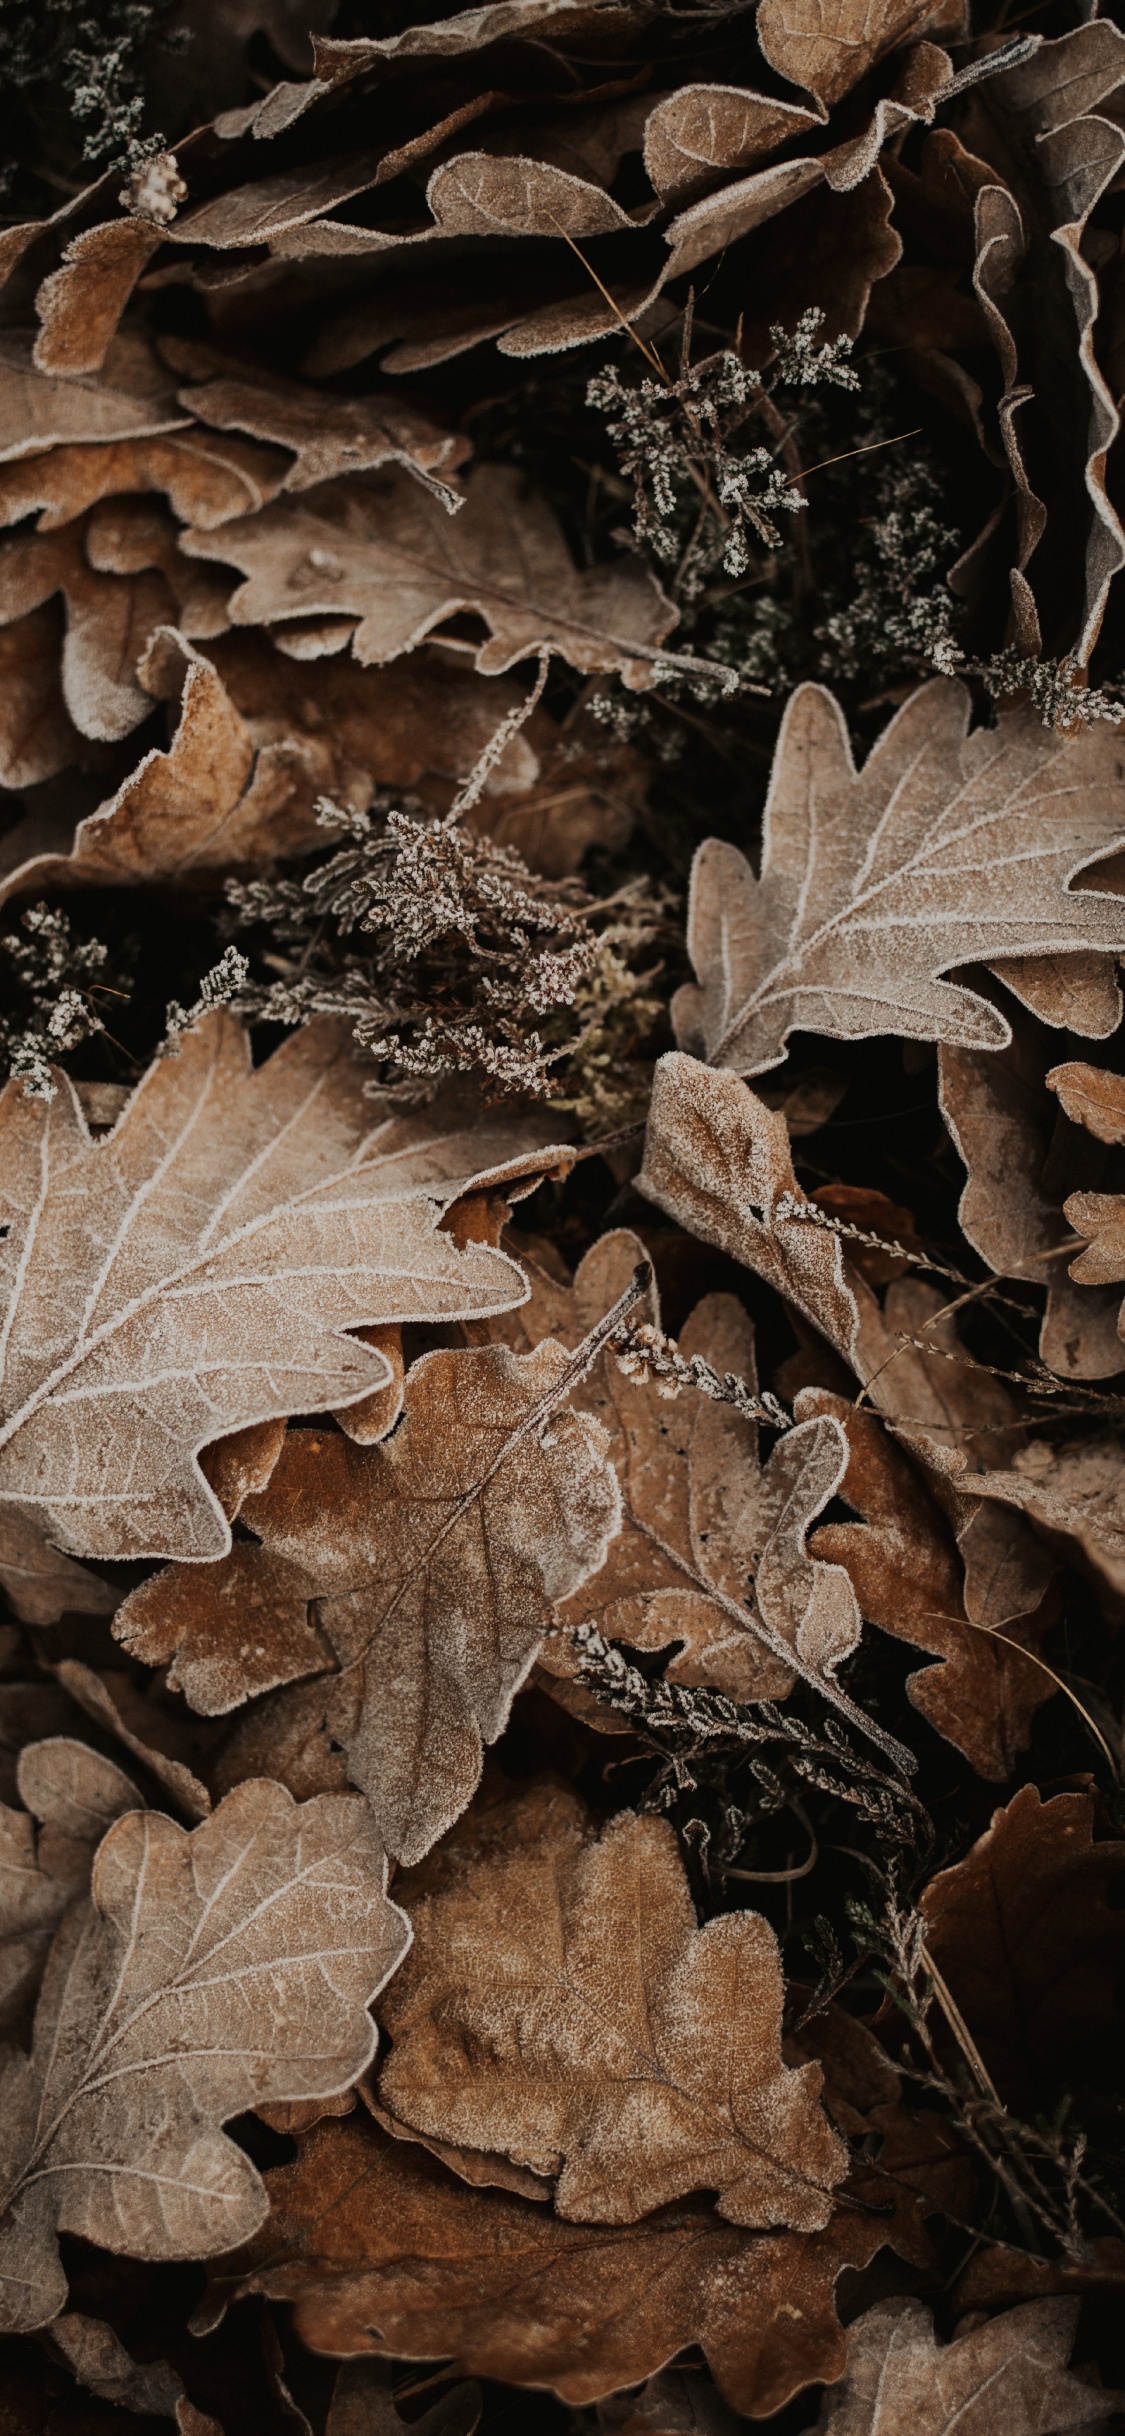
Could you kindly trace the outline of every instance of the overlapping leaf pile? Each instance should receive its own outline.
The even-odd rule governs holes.
[[[0,2436],[387,2436],[529,2427],[568,2436],[727,2436],[754,2423],[863,2436],[1045,2436],[1125,2425],[1125,1741],[1125,741],[1122,472],[1125,30],[1064,0],[1017,20],[948,0],[498,0],[444,15],[398,0],[56,1],[40,45],[0,27],[7,179],[0,254],[0,1977]]]

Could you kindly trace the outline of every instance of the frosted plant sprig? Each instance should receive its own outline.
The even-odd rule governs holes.
[[[42,903],[23,912],[20,922],[21,933],[4,936],[0,943],[18,997],[30,1002],[24,1015],[0,1013],[0,1055],[12,1080],[21,1082],[25,1096],[51,1099],[56,1091],[51,1070],[60,1058],[105,1027],[87,993],[95,977],[106,973],[109,951],[100,940],[75,941],[65,914]]]
[[[637,1384],[656,1383],[658,1394],[672,1400],[686,1387],[694,1388],[712,1401],[731,1405],[744,1418],[783,1432],[793,1427],[792,1416],[770,1391],[753,1392],[736,1373],[719,1374],[702,1356],[683,1357],[674,1341],[653,1324],[627,1321],[621,1323],[610,1343],[619,1368]]]

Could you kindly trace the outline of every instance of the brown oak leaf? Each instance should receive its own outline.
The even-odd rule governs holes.
[[[299,1808],[281,1787],[259,1780],[234,1790],[211,1818],[189,1833],[158,1813],[134,1812],[113,1825],[97,1851],[89,1901],[73,1906],[56,1937],[37,2011],[31,2057],[12,2057],[5,2070],[0,2188],[0,2326],[18,2332],[48,2323],[65,2304],[67,2289],[55,2238],[63,2230],[141,2258],[201,2258],[249,2237],[267,2212],[265,2191],[248,2157],[220,2131],[222,2123],[254,2103],[331,2094],[348,2086],[371,2059],[376,2031],[366,2007],[401,1958],[410,1930],[386,1894],[386,1864],[368,1808],[358,1797],[326,1796]]]
[[[1090,1792],[1064,1792],[1045,1802],[1031,1783],[1000,1811],[963,1860],[935,1876],[920,1899],[930,1950],[950,1987],[1003,2101],[1025,2116],[1053,2112],[1060,2084],[1073,2092],[1092,2081],[1115,2080],[1121,2033],[1120,1975],[1125,1954],[1125,1913],[1111,1900],[1125,1873],[1125,1842],[1093,1840],[1095,1804]]]
[[[885,2147],[889,2175],[865,2166],[844,2190],[840,2209],[821,2233],[746,2234],[700,2203],[674,2205],[628,2227],[578,2225],[509,2192],[472,2188],[449,2174],[425,2149],[390,2139],[371,2119],[353,2116],[298,2137],[298,2160],[267,2175],[272,2215],[259,2234],[215,2273],[214,2306],[244,2290],[295,2303],[295,2330],[315,2351],[453,2360],[464,2373],[550,2387],[577,2406],[655,2374],[688,2344],[700,2344],[719,2387],[735,2409],[767,2417],[809,2383],[842,2373],[846,2346],[832,2297],[842,2269],[867,2265],[885,2242],[922,2264],[931,2257],[919,2224],[936,2171],[932,2137],[911,2126]]]
[[[394,660],[461,610],[475,610],[489,626],[489,639],[477,648],[475,666],[484,674],[499,674],[530,654],[552,649],[584,672],[618,670],[630,687],[651,685],[661,643],[677,619],[653,578],[632,562],[576,573],[555,518],[544,502],[524,495],[521,478],[512,469],[486,465],[469,479],[464,508],[453,518],[400,467],[378,476],[337,481],[224,526],[217,535],[189,528],[180,538],[189,556],[222,560],[239,568],[248,580],[233,594],[229,612],[235,625],[274,625],[300,617],[350,614],[360,619],[353,641],[354,656],[366,665]]]
[[[108,1826],[123,1812],[143,1805],[130,1779],[111,1762],[75,1740],[62,1736],[24,1746],[17,1763],[17,1787],[23,1810],[0,1807],[0,2034],[20,2036],[29,2022],[44,1963],[55,1930],[70,1902],[87,1888],[93,1854]]]
[[[846,1569],[864,1617],[895,1637],[934,1654],[942,1662],[906,1678],[910,1701],[984,1778],[1002,1782],[1011,1775],[1018,1753],[1026,1747],[1034,1715],[1057,1689],[1048,1674],[1011,1643],[1023,1633],[1033,1645],[1056,1615],[1056,1603],[1050,1600],[1042,1614],[1006,1626],[1003,1638],[971,1623],[964,1609],[964,1567],[948,1524],[919,1473],[897,1447],[877,1417],[829,1391],[812,1388],[800,1392],[794,1408],[802,1416],[834,1414],[848,1442],[848,1464],[837,1493],[865,1519],[820,1525],[810,1543],[810,1552]]]
[[[819,2107],[820,2066],[788,2070],[781,2057],[782,1976],[776,1939],[764,1918],[746,1911],[715,1918],[699,1930],[674,1834],[666,1821],[623,1813],[600,1833],[575,1795],[545,1785],[467,1821],[404,1891],[414,1931],[413,1959],[383,2008],[394,2051],[380,2078],[380,2094],[397,2116],[431,2136],[504,2153],[540,2174],[558,2176],[554,2203],[565,2219],[627,2223],[695,2189],[717,2190],[719,2214],[740,2225],[820,2230],[828,2221],[848,2154]]]
[[[931,2311],[917,2299],[894,2297],[878,2303],[849,2328],[847,2368],[841,2383],[825,2396],[816,2428],[825,2436],[895,2436],[908,2429],[920,2436],[1060,2436],[1104,2424],[1119,2409],[1123,2396],[1079,2379],[1066,2368],[1077,2329],[1078,2300],[1034,2300],[982,2325],[971,2326],[944,2345],[936,2342]]]
[[[597,1420],[557,1408],[580,1367],[548,1339],[523,1359],[501,1346],[425,1355],[407,1374],[402,1422],[389,1440],[369,1447],[317,1431],[290,1431],[266,1491],[245,1500],[240,1519],[257,1535],[211,1568],[177,1567],[130,1594],[115,1623],[129,1652],[153,1664],[173,1661],[170,1678],[206,1714],[226,1712],[260,1690],[337,1662],[338,1673],[324,1688],[325,1720],[346,1751],[350,1778],[367,1793],[394,1856],[417,1861],[466,1805],[480,1776],[483,1743],[496,1740],[551,1622],[552,1606],[600,1564],[621,1517],[617,1484]]]

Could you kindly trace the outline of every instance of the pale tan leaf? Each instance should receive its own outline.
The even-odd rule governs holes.
[[[627,2223],[694,2189],[716,2189],[720,2214],[741,2225],[818,2230],[827,2224],[848,2154],[819,2107],[820,2068],[789,2072],[781,2058],[782,1973],[774,1934],[760,1916],[746,1912],[719,1916],[699,1930],[673,1831],[665,1821],[623,1813],[599,1835],[575,1795],[545,1785],[466,1823],[410,1888],[413,1957],[382,2013],[394,2047],[379,2087],[396,2114],[431,2134],[506,2153],[540,2173],[559,2176],[554,2201],[564,2219]]]
[[[1012,1040],[1004,1050],[985,1052],[942,1046],[939,1053],[941,1110],[969,1174],[958,1212],[963,1234],[997,1275],[1026,1278],[1048,1289],[1038,1348],[1043,1360],[1062,1377],[1093,1379],[1111,1376],[1125,1365],[1125,1354],[1117,1330],[1118,1296],[1074,1284],[1065,1259],[1049,1256],[1071,1236],[1063,1205],[1069,1191],[1112,1183],[1112,1162],[1052,1101],[1047,1083],[1051,1047],[1041,1027],[1021,1012],[1010,1017]]]
[[[762,0],[757,22],[758,40],[769,63],[784,77],[812,92],[825,110],[841,99],[881,56],[937,22],[948,23],[950,14],[930,0],[871,0]]]
[[[489,640],[478,647],[475,666],[484,674],[498,674],[529,655],[552,648],[582,671],[619,670],[631,687],[651,685],[660,642],[676,620],[654,579],[631,562],[576,573],[553,514],[543,501],[523,495],[522,478],[509,468],[485,465],[470,479],[464,508],[453,518],[400,467],[372,479],[335,483],[222,527],[221,537],[188,530],[182,544],[189,555],[234,563],[248,579],[230,600],[234,625],[270,624],[300,616],[351,613],[362,618],[352,648],[362,664],[384,663],[412,649],[445,620],[463,609],[475,610],[489,625]]]
[[[142,1692],[134,1678],[122,1670],[95,1669],[76,1659],[60,1660],[54,1669],[58,1682],[82,1711],[120,1744],[153,1777],[177,1808],[195,1823],[211,1814],[211,1796],[189,1761],[198,1754],[191,1748],[198,1738],[190,1732],[190,1723]]]
[[[460,1144],[451,1128],[437,1137],[429,1120],[378,1119],[345,1026],[320,1021],[300,1031],[255,1072],[242,1027],[221,1008],[184,1036],[177,1053],[152,1065],[110,1135],[92,1141],[66,1078],[48,1102],[10,1085],[0,1106],[7,1229],[0,1250],[7,1313],[0,1401],[0,1502],[25,1544],[29,1525],[70,1555],[221,1555],[230,1545],[229,1523],[195,1460],[202,1445],[252,1423],[354,1402],[391,1376],[386,1359],[344,1332],[361,1324],[495,1311],[521,1299],[524,1285],[515,1263],[484,1245],[460,1250],[438,1226]],[[536,1168],[535,1152],[511,1160],[514,1127],[507,1126],[508,1173]]]
[[[29,336],[12,330],[0,338],[0,461],[6,464],[52,450],[57,444],[128,443],[182,430],[190,418],[176,401],[174,385],[139,333],[123,333],[114,340],[99,376],[62,377],[40,370],[33,360]]]
[[[622,1527],[597,1575],[555,1610],[561,1634],[587,1622],[641,1650],[681,1645],[665,1670],[670,1681],[714,1686],[740,1702],[786,1696],[798,1672],[818,1683],[831,1676],[858,1643],[861,1621],[848,1585],[837,1569],[810,1561],[804,1534],[840,1485],[847,1451],[835,1429],[811,1425],[791,1431],[760,1467],[755,1425],[689,1389],[671,1402],[656,1381],[634,1383],[607,1350],[582,1383],[575,1399],[606,1427],[622,1493]],[[585,1257],[569,1290],[533,1269],[530,1301],[492,1326],[494,1334],[533,1345],[548,1331],[573,1346],[625,1285],[645,1250],[639,1238],[622,1229],[603,1237]],[[741,1378],[753,1392],[756,1380],[753,1325],[734,1297],[715,1294],[698,1305],[680,1334],[679,1351]],[[580,1650],[557,1634],[545,1645],[540,1663],[567,1676],[580,1665]]]
[[[314,811],[320,771],[309,763],[297,738],[267,744],[256,754],[249,729],[232,702],[215,667],[172,627],[156,626],[138,673],[151,710],[153,693],[179,692],[180,719],[169,750],[149,749],[109,800],[77,823],[69,853],[31,854],[0,878],[0,896],[60,886],[129,886],[247,866],[253,868],[324,842]]]
[[[1125,1144],[1125,1077],[1081,1062],[1074,1062],[1055,1066],[1045,1077],[1047,1088],[1055,1093],[1066,1116],[1092,1133],[1099,1142],[1118,1145]]]
[[[0,785],[12,790],[32,787],[52,777],[81,758],[85,748],[64,701],[61,680],[62,633],[53,604],[34,609],[0,629]]]
[[[483,1744],[496,1739],[551,1622],[552,1606],[600,1564],[621,1517],[617,1486],[600,1424],[585,1415],[555,1409],[573,1374],[563,1349],[550,1340],[522,1360],[501,1346],[423,1356],[406,1378],[403,1422],[383,1444],[359,1448],[343,1436],[291,1430],[267,1490],[244,1503],[241,1519],[260,1539],[206,1570],[178,1568],[131,1593],[115,1625],[130,1652],[153,1664],[173,1659],[174,1677],[194,1706],[212,1714],[235,1707],[266,1680],[275,1684],[334,1655],[340,1671],[324,1689],[324,1714],[396,1857],[417,1860],[463,1809],[479,1780]],[[242,1620],[248,1613],[263,1622],[247,1637]]]
[[[686,84],[659,100],[647,118],[644,136],[645,168],[652,184],[664,200],[678,202],[730,169],[749,169],[782,143],[820,124],[820,115],[789,102],[728,85]]]
[[[945,979],[951,968],[1005,953],[1055,953],[1094,948],[1116,953],[1125,945],[1125,910],[1119,897],[1069,883],[1117,848],[1125,819],[1125,776],[1112,727],[1066,736],[1045,729],[1031,709],[1004,714],[997,727],[968,736],[969,696],[960,684],[938,679],[916,691],[892,720],[857,774],[842,716],[832,697],[816,686],[801,686],[789,704],[779,739],[765,817],[760,879],[735,847],[710,840],[696,854],[688,940],[699,986],[678,992],[674,1013],[680,1040],[735,1072],[755,1073],[778,1063],[793,1028],[853,1038],[889,1031],[969,1048],[1002,1048],[1012,1035],[1004,1014],[967,985]]]
[[[22,2036],[30,2021],[42,1971],[56,1926],[73,1898],[87,1890],[94,1851],[112,1821],[126,1811],[144,1806],[133,1784],[113,1763],[68,1737],[26,1744],[17,1761],[17,1787],[23,1811],[0,1806],[0,2034]]]
[[[233,429],[294,453],[295,460],[280,487],[298,492],[339,476],[398,462],[432,484],[437,475],[451,473],[471,452],[470,443],[460,434],[444,431],[419,409],[393,394],[384,393],[359,399],[336,398],[293,381],[240,378],[232,368],[180,392],[181,403],[201,422],[225,430]],[[446,506],[457,502],[445,483],[435,485]]]
[[[15,2058],[5,2077],[1,2319],[10,2331],[32,2328],[55,2317],[67,2298],[55,2237],[62,2230],[144,2258],[204,2258],[250,2235],[266,2214],[266,2195],[249,2158],[221,2133],[221,2123],[256,2102],[328,2095],[349,2086],[373,2055],[376,2032],[366,2007],[401,1958],[410,1931],[386,1895],[386,1864],[366,1803],[328,1795],[299,1809],[281,1787],[260,1780],[233,1791],[210,1820],[188,1833],[160,1814],[135,1812],[112,1827],[98,1850],[89,1903],[73,1907],[56,1939],[39,2006],[31,2059]]]
[[[223,437],[196,428],[157,436],[45,447],[0,471],[0,522],[10,525],[38,511],[38,532],[54,531],[103,498],[130,493],[163,492],[178,519],[209,529],[257,510],[280,491],[289,465],[284,454],[241,438]]]
[[[1066,2298],[1032,2301],[940,2344],[936,2341],[931,2312],[921,2301],[895,2296],[868,2310],[849,2330],[847,2368],[842,2382],[825,2396],[817,2426],[824,2436],[897,2436],[908,2428],[922,2436],[1070,2436],[1072,2431],[1103,2425],[1120,2407],[1121,2395],[1078,2379],[1066,2367],[1076,2333],[1080,2302]]]
[[[66,244],[62,265],[42,282],[35,299],[40,325],[33,352],[34,365],[43,373],[71,376],[96,372],[102,368],[134,285],[165,232],[149,221],[131,217],[110,221],[87,229]]]
[[[152,569],[123,582],[92,567],[86,553],[84,523],[79,520],[48,534],[17,534],[0,542],[0,625],[22,619],[61,592],[66,607],[66,636],[61,655],[62,694],[66,709],[80,733],[102,741],[116,741],[129,734],[149,713],[152,703],[136,680],[136,664],[154,629],[175,619],[175,600],[161,574]]]
[[[1108,954],[1079,953],[1062,956],[995,958],[989,969],[1033,1015],[1056,1029],[1072,1028],[1088,1039],[1106,1038],[1116,1030],[1122,1014],[1122,998],[1115,960]]]
[[[460,154],[434,171],[427,188],[427,199],[438,227],[449,236],[568,236],[579,240],[608,231],[633,229],[637,223],[604,188],[550,164],[520,155],[503,157],[481,151]]]

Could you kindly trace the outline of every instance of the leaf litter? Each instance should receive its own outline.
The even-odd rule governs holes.
[[[522,0],[439,14],[358,0],[99,0],[92,15],[60,2],[42,28],[4,27],[0,549],[0,2422],[19,2436],[492,2434],[726,2436],[757,2422],[847,2436],[1042,2436],[1125,2424],[1122,1968],[1125,1478],[1125,616],[1120,401],[1125,385],[1125,36],[1060,0],[1013,28],[956,0],[762,0],[762,7]]]

